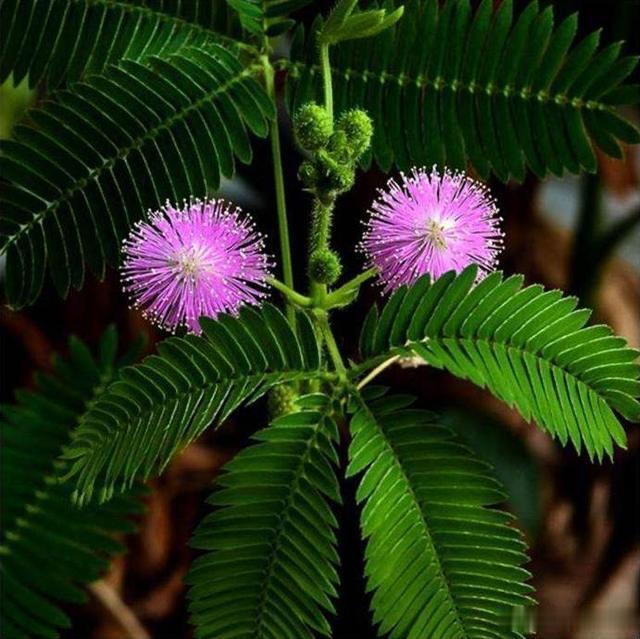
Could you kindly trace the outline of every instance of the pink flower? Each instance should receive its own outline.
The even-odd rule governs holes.
[[[125,290],[133,297],[135,306],[143,309],[143,314],[160,326],[173,332],[178,326],[185,325],[193,334],[202,332],[198,321],[200,315],[215,318],[220,312],[236,313],[243,304],[256,304],[265,294],[263,288],[268,274],[269,262],[263,251],[264,241],[248,218],[242,217],[239,209],[232,210],[223,200],[194,200],[179,210],[167,203],[162,210],[150,213],[146,221],[139,222],[124,243],[123,250],[125,257],[122,269]]]
[[[390,179],[388,191],[381,191],[380,197],[373,203],[362,244],[370,267],[378,268],[380,278],[387,291],[412,282],[428,272],[434,280],[450,270],[459,272],[472,263],[479,264],[481,277],[494,268],[502,245],[497,206],[485,187],[462,174],[445,170],[442,176],[435,167],[429,175],[424,169],[413,169],[410,177],[402,176],[402,186]]]

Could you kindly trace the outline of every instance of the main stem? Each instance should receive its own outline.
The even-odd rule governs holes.
[[[310,248],[312,252],[321,249],[327,248],[329,243],[332,217],[333,202],[325,203],[321,202],[319,198],[316,198],[313,204],[312,219],[312,229],[310,241]]]
[[[270,131],[270,138],[275,189],[281,260],[283,272],[283,279],[286,286],[293,290],[294,284],[288,224],[283,170],[278,117],[277,112],[277,98],[275,89],[274,70],[267,56],[262,57],[267,91],[275,106],[276,112]],[[291,304],[286,302],[286,313],[290,324],[295,324],[295,313]]]
[[[312,226],[309,251],[309,258],[313,251],[328,247],[333,203],[322,203],[319,197],[316,197],[312,218]],[[321,44],[320,49],[320,60],[324,89],[325,109],[333,120],[333,97],[332,80],[328,44]],[[327,286],[311,280],[310,293],[315,305],[322,306],[327,295]],[[327,321],[326,327],[333,341],[333,336]]]

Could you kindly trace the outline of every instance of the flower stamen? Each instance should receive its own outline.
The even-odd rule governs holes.
[[[427,222],[426,238],[434,247],[440,250],[445,250],[447,247],[444,231],[445,231],[444,226],[432,219]]]

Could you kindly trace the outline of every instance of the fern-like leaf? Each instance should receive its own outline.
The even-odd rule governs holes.
[[[280,35],[291,28],[296,23],[288,16],[292,13],[309,4],[312,0],[227,0],[229,6],[237,11],[242,25],[248,32],[261,37],[274,37]]]
[[[146,478],[162,469],[178,451],[198,436],[212,423],[219,423],[241,404],[255,400],[276,384],[316,374],[320,368],[320,351],[312,324],[306,315],[300,314],[294,331],[276,306],[265,305],[260,311],[245,307],[238,318],[219,316],[217,320],[201,319],[204,335],[170,338],[158,345],[159,356],[149,356],[139,365],[123,370],[121,380],[112,385],[84,417],[67,452],[67,457],[75,460],[71,473],[77,476],[78,492],[82,502],[89,500],[97,482],[102,488],[101,498],[110,498],[117,481],[124,490],[138,476]]]
[[[385,171],[395,164],[403,170],[415,165],[437,165],[463,169],[469,161],[480,175],[486,176],[492,171],[503,180],[523,180],[527,166],[539,176],[597,169],[592,139],[609,155],[621,156],[619,142],[640,143],[639,131],[616,114],[616,106],[637,101],[637,92],[620,85],[637,65],[637,57],[620,57],[621,42],[598,50],[599,33],[594,33],[572,48],[578,22],[574,14],[553,30],[553,8],[540,11],[535,0],[513,21],[511,0],[505,0],[494,14],[491,0],[484,0],[474,14],[468,0],[446,0],[441,9],[439,0],[409,0],[399,24],[374,39],[341,43],[332,49],[335,106],[338,112],[356,105],[368,110],[374,121],[373,157]],[[302,30],[298,32],[289,63],[289,101],[292,109],[321,96],[322,80],[317,60],[316,35],[323,22],[318,20],[306,42]]]
[[[431,283],[427,275],[411,286],[398,289],[385,306],[380,316],[374,306],[365,322],[360,341],[362,356],[384,359],[389,355],[418,355],[430,364],[487,388],[497,397],[516,407],[526,419],[532,419],[564,444],[570,439],[579,452],[583,443],[591,457],[613,454],[613,443],[625,445],[625,434],[612,408],[631,420],[640,419],[640,404],[636,398],[640,393],[638,351],[628,348],[624,339],[614,336],[610,328],[603,325],[584,327],[590,315],[588,309],[575,310],[577,298],[563,296],[559,290],[545,291],[540,284],[522,288],[523,276],[514,276],[504,280],[501,272],[494,272],[475,286],[477,267],[470,267],[457,276],[452,271]]]
[[[139,490],[119,497],[109,504],[80,510],[71,502],[71,488],[58,480],[65,467],[58,459],[80,417],[116,372],[115,352],[118,339],[113,329],[104,334],[99,358],[94,358],[82,341],[71,339],[69,360],[56,359],[53,375],[38,375],[36,391],[19,391],[16,404],[3,406],[0,424],[0,482],[2,486],[1,508],[0,575],[3,587],[0,609],[2,636],[6,639],[24,639],[38,637],[57,637],[61,628],[69,627],[69,620],[60,605],[85,601],[86,595],[83,586],[99,578],[109,565],[109,557],[123,549],[112,535],[133,530],[131,515],[140,511]]]
[[[330,629],[323,611],[334,612],[332,600],[337,582],[336,520],[326,500],[337,502],[341,499],[335,470],[338,460],[335,445],[339,437],[330,399],[323,395],[309,395],[298,399],[299,411],[280,418],[254,436],[259,443],[246,449],[227,465],[219,481],[221,490],[214,492],[208,503],[220,508],[205,518],[195,533],[193,545],[208,552],[196,560],[189,576],[191,611],[198,638],[258,639],[311,638],[317,633],[330,637]]]
[[[413,398],[405,396],[384,396],[382,389],[370,388],[354,399],[355,414],[351,423],[352,438],[348,475],[363,473],[356,498],[362,504],[361,525],[367,544],[365,557],[368,589],[373,591],[372,608],[381,633],[393,638],[498,639],[520,636],[510,630],[514,607],[526,605],[531,587],[525,583],[530,574],[520,566],[527,560],[520,534],[510,524],[511,516],[491,506],[505,499],[500,484],[488,474],[488,466],[455,440],[448,429],[436,423],[433,413],[412,408]]]
[[[200,47],[222,39],[238,46],[243,46],[222,34],[237,33],[224,2],[165,0],[114,1],[102,0],[0,0],[0,83],[11,74],[16,84],[27,77],[30,87],[45,79],[48,87],[53,88],[102,71],[108,64],[119,63],[125,59],[139,61],[151,55],[166,56],[179,51],[186,46]]]
[[[40,292],[47,267],[59,292],[65,296],[71,287],[80,288],[85,278],[85,262],[98,277],[103,277],[106,264],[115,265],[119,262],[121,240],[147,208],[159,208],[167,199],[177,203],[191,195],[205,195],[208,188],[217,188],[221,175],[232,176],[235,156],[245,163],[252,159],[247,130],[264,137],[275,108],[263,89],[232,53],[216,45],[207,49],[189,49],[167,59],[152,57],[146,67],[130,60],[55,95],[55,100],[27,114],[31,124],[15,127],[15,140],[4,142],[0,171],[7,181],[0,198],[3,214],[0,230],[1,249],[7,252],[7,295],[11,304],[21,306],[33,302]]]

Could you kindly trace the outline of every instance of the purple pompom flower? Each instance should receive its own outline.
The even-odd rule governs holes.
[[[461,173],[452,173],[446,169],[442,175],[434,168],[429,175],[425,169],[413,169],[411,176],[402,175],[402,186],[390,179],[388,191],[380,191],[380,196],[373,204],[362,244],[369,266],[377,268],[386,292],[412,282],[428,272],[434,280],[450,270],[459,272],[472,263],[478,264],[481,278],[493,269],[502,246],[502,234],[499,228],[500,219],[496,205],[485,187]]]
[[[242,217],[239,209],[232,210],[223,200],[193,200],[179,210],[167,203],[161,211],[150,212],[146,221],[139,222],[124,243],[123,250],[125,257],[122,269],[125,290],[133,297],[134,306],[141,308],[144,314],[160,326],[173,332],[178,327],[184,325],[194,334],[202,332],[197,319],[201,316],[214,317],[223,312],[235,314],[244,304],[256,304],[265,294],[263,287],[269,274],[269,260],[263,251],[265,243],[248,218]]]

